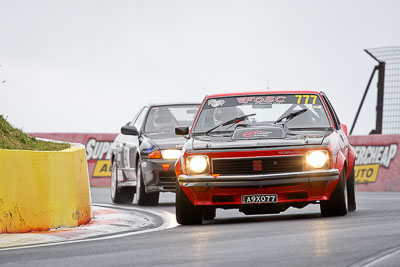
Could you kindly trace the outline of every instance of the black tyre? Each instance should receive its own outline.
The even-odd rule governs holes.
[[[346,184],[347,188],[348,207],[348,211],[351,212],[355,211],[356,209],[355,189],[355,180],[354,165],[353,168],[348,179]]]
[[[210,207],[209,208],[205,208],[204,211],[204,220],[213,220],[216,216],[216,208]]]
[[[176,185],[176,219],[179,224],[186,225],[191,225],[202,224],[203,220],[203,211],[201,207],[197,207],[191,203],[191,202],[181,188],[178,182]]]
[[[118,184],[118,176],[117,165],[115,161],[113,161],[112,164],[112,171],[110,189],[111,199],[113,203],[120,204],[128,204],[132,203],[134,196],[135,192],[135,188],[133,187],[120,187]]]
[[[136,196],[138,205],[143,206],[153,206],[158,205],[159,199],[159,192],[156,192],[146,193],[145,189],[145,185],[143,180],[143,176],[141,168],[141,160],[139,159],[136,170]]]
[[[339,181],[334,191],[330,197],[330,199],[326,201],[321,201],[320,206],[321,213],[323,217],[338,216],[343,216],[347,214],[347,195],[345,173],[345,169],[343,169],[339,179]]]

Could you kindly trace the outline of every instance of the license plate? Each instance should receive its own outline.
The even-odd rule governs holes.
[[[241,199],[243,204],[256,203],[274,203],[278,202],[278,198],[277,194],[264,194],[260,195],[245,195],[241,196]]]

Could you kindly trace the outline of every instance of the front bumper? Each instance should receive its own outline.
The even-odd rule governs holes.
[[[225,208],[233,207],[240,207],[244,205],[259,205],[257,204],[243,204],[241,198],[244,195],[271,194],[276,194],[278,197],[278,203],[287,204],[296,202],[311,203],[323,200],[328,200],[336,186],[340,172],[337,168],[328,170],[272,174],[252,175],[221,175],[215,178],[212,176],[194,176],[180,175],[178,180],[182,189],[189,199],[194,205],[207,206],[217,206]]]
[[[142,159],[142,170],[144,183],[147,184],[145,188],[146,192],[175,192],[176,186],[176,176],[175,172],[174,167],[176,160],[152,159]],[[167,168],[165,164],[169,165]]]
[[[237,175],[233,176],[221,175],[215,178],[209,175],[201,176],[197,176],[179,175],[178,181],[185,187],[238,187],[261,186],[267,186],[282,185],[303,183],[316,182],[324,182],[337,180],[340,173],[338,169],[332,169],[328,170],[284,173],[274,174],[250,175]]]

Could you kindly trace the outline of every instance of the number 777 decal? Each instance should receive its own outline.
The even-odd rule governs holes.
[[[296,95],[294,96],[298,99],[297,104],[309,104],[309,100],[311,96],[312,99],[312,103],[310,103],[310,104],[314,104],[316,103],[317,95]]]

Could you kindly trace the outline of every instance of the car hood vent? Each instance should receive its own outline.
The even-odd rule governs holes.
[[[285,133],[283,129],[280,127],[258,127],[256,128],[245,128],[235,130],[233,134],[233,139],[236,140],[240,140],[259,139],[274,139],[278,138],[281,139],[285,137]]]

